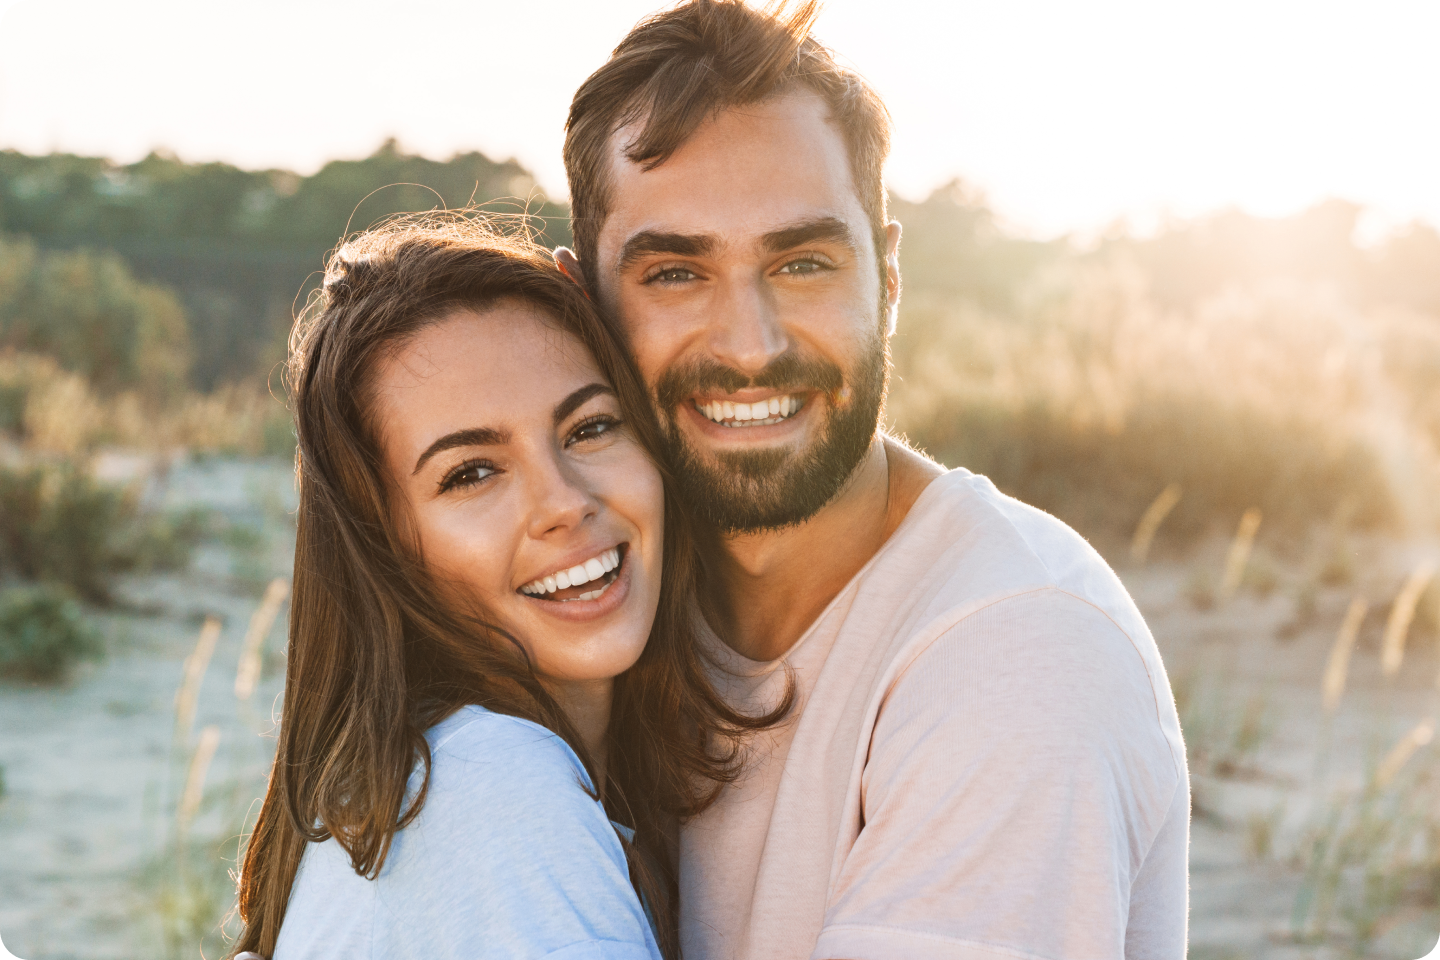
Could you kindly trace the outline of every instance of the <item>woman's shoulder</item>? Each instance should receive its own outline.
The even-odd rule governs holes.
[[[546,806],[558,802],[596,803],[590,777],[573,749],[561,737],[541,725],[519,717],[492,711],[478,705],[469,705],[461,708],[425,733],[431,752],[431,784],[427,803],[457,789],[471,801],[491,805],[513,798],[522,803]]]

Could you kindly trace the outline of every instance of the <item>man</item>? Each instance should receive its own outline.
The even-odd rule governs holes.
[[[751,767],[681,834],[681,935],[688,960],[744,958],[1172,958],[1185,954],[1188,782],[1177,715],[1157,648],[1133,603],[1106,564],[1070,529],[963,470],[946,471],[879,429],[900,289],[899,224],[887,221],[881,172],[888,145],[888,116],[875,93],[808,36],[815,3],[775,16],[727,0],[693,0],[639,24],[574,97],[564,149],[573,202],[575,250],[556,250],[557,259],[623,327],[667,432],[676,474],[693,511],[714,537],[706,551],[705,613],[726,694],[752,711],[777,704],[793,681],[798,700],[790,722],[754,743]]]

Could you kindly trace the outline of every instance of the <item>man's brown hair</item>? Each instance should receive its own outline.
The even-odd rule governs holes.
[[[640,22],[614,50],[609,60],[579,87],[567,119],[564,158],[571,195],[575,251],[592,280],[600,230],[608,213],[609,140],[619,129],[637,121],[644,124],[624,155],[651,170],[669,158],[706,119],[727,108],[756,103],[801,86],[821,96],[847,144],[851,171],[858,197],[871,223],[878,256],[885,250],[886,196],[881,173],[889,149],[890,117],[878,95],[859,75],[840,66],[829,51],[808,34],[820,7],[817,0],[803,0],[787,11],[784,2],[762,11],[739,0],[690,0]]]

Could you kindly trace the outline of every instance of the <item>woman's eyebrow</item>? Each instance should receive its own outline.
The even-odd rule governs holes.
[[[417,474],[427,461],[435,455],[446,450],[464,446],[479,446],[502,445],[510,442],[511,436],[510,431],[491,428],[472,428],[452,432],[438,439],[423,452],[418,459],[412,475]]]
[[[614,391],[609,385],[598,382],[594,382],[579,388],[571,393],[556,406],[553,415],[553,421],[557,426],[577,409],[594,396],[601,394],[607,394],[614,397]]]
[[[508,430],[482,427],[455,431],[436,440],[419,456],[412,474],[417,474],[428,460],[440,452],[462,446],[487,446],[509,444],[512,436]],[[593,382],[577,389],[567,396],[554,408],[553,421],[557,426],[583,404],[595,396],[602,394],[614,395],[614,390],[609,385],[599,382]]]

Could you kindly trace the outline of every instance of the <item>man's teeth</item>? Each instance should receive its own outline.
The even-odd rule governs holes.
[[[606,551],[574,567],[535,580],[522,586],[520,592],[530,595],[541,596],[574,586],[578,586],[604,577],[620,565],[620,553],[618,547]],[[598,597],[610,584],[606,583],[596,590],[581,595],[578,599],[586,600]]]
[[[735,403],[728,401],[718,401],[696,402],[696,408],[710,420],[729,426],[737,426],[743,423],[748,426],[768,425],[781,422],[801,409],[801,400],[791,395],[783,395],[752,403]]]

